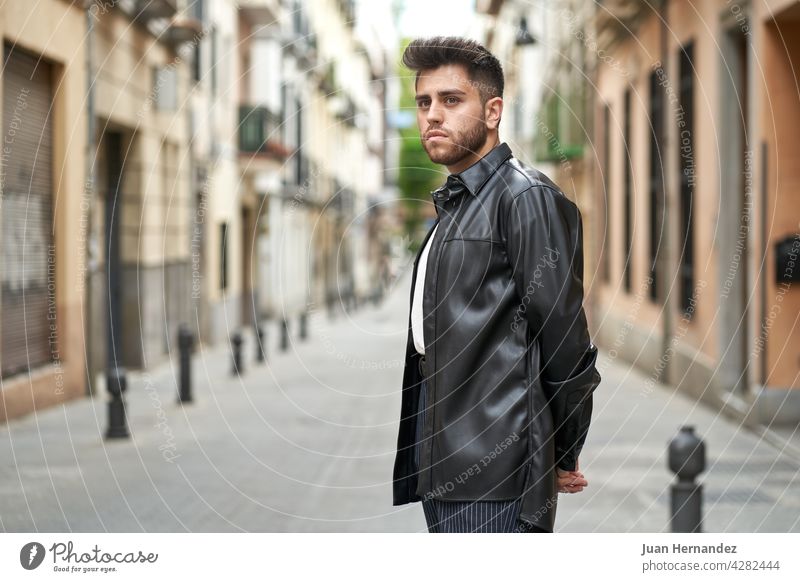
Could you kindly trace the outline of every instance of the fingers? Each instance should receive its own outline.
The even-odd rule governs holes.
[[[557,476],[557,487],[559,492],[570,493],[575,493],[583,491],[583,488],[588,486],[588,481],[583,474],[577,471],[568,472],[559,470]]]
[[[559,483],[563,485],[580,486],[584,487],[588,485],[588,481],[582,477],[576,477],[572,478],[559,479]]]
[[[571,471],[566,471],[562,469],[556,468],[557,482],[557,488],[559,492],[566,493],[577,493],[583,491],[584,487],[588,487],[588,482],[583,473],[579,471],[579,459],[576,459],[575,466],[575,470]]]
[[[586,479],[583,473],[579,471],[564,471],[557,468],[557,479]]]
[[[581,488],[565,488],[559,489],[559,492],[562,493],[572,494],[579,493],[583,491],[583,490],[582,486]]]
[[[558,491],[564,493],[575,493],[582,492],[584,488],[588,483],[585,485],[570,485],[572,484],[559,485]]]

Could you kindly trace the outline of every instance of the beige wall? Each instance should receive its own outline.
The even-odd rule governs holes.
[[[677,42],[672,38],[669,47],[672,69],[671,78],[678,80],[678,49],[684,44],[694,41],[695,90],[694,101],[694,164],[696,177],[693,202],[695,283],[698,299],[691,322],[684,337],[694,348],[712,358],[718,357],[717,335],[712,330],[718,307],[717,280],[718,254],[714,244],[715,232],[718,227],[720,154],[716,141],[716,128],[713,121],[719,108],[718,84],[719,52],[716,37],[719,33],[718,18],[721,2],[705,0],[704,2],[673,2],[669,9],[670,28],[678,34]],[[678,194],[676,189],[670,206],[677,227],[679,215]],[[681,313],[673,315],[677,332],[687,327],[680,321]],[[673,239],[680,249],[683,244],[676,228]],[[674,147],[680,138],[678,133]]]
[[[81,229],[81,203],[84,184],[86,122],[84,100],[86,84],[83,35],[85,15],[82,11],[65,2],[53,0],[34,3],[15,0],[0,5],[0,35],[4,40],[39,54],[54,63],[54,120],[53,215],[55,223],[56,281],[56,309],[57,363],[4,380],[0,405],[0,422],[29,412],[35,408],[50,405],[83,395],[85,391],[83,326],[81,318],[84,283],[84,233]],[[0,71],[0,99],[3,85]]]
[[[609,224],[600,228],[610,228],[608,235],[609,246],[604,251],[609,253],[610,285],[603,285],[599,279],[592,292],[599,293],[598,303],[606,309],[611,309],[623,316],[635,312],[637,322],[647,333],[657,337],[660,333],[659,321],[663,306],[652,303],[648,298],[647,263],[649,255],[648,230],[644,227],[649,224],[649,207],[647,193],[649,173],[649,122],[646,116],[649,104],[649,77],[651,65],[659,59],[657,22],[652,20],[643,26],[640,39],[625,43],[612,53],[628,76],[624,76],[617,68],[601,65],[598,78],[599,98],[610,106],[610,153],[607,200],[609,207]],[[633,223],[633,244],[630,258],[624,254],[624,199],[625,159],[629,157],[632,165]],[[624,92],[631,84],[631,145],[627,149],[623,141],[624,129]],[[630,261],[631,275],[631,293],[626,292],[623,283],[623,271],[626,261]],[[602,215],[598,213],[597,217],[602,221]]]
[[[787,22],[779,19],[779,25],[768,19],[763,25],[763,63],[766,82],[764,87],[760,120],[763,138],[767,145],[768,172],[767,179],[766,236],[768,243],[763,271],[763,280],[766,285],[766,312],[762,315],[768,322],[766,375],[765,384],[784,387],[800,388],[800,327],[797,318],[800,313],[800,288],[796,282],[788,290],[785,284],[776,284],[775,254],[774,243],[788,234],[800,232],[800,167],[797,162],[800,151],[796,130],[800,125],[800,105],[798,101],[797,64],[800,60],[800,21]]]
[[[108,129],[122,129],[128,137],[124,154],[125,168],[122,259],[124,263],[137,263],[144,266],[158,266],[166,261],[188,260],[189,248],[187,244],[189,189],[189,159],[186,153],[187,136],[185,90],[188,85],[188,68],[179,56],[168,49],[139,27],[130,25],[129,18],[112,10],[97,20],[95,41],[97,65],[96,100],[96,114],[100,121],[97,128],[99,134]],[[177,108],[173,111],[159,110],[156,103],[159,89],[154,83],[154,67],[170,67],[178,73],[178,91]]]
[[[760,143],[767,143],[768,169],[766,196],[768,248],[751,248],[750,264],[757,278],[749,292],[749,307],[758,312],[753,321],[759,323],[772,312],[780,314],[771,319],[767,342],[767,377],[764,382],[770,388],[800,388],[800,327],[795,322],[800,309],[800,294],[797,289],[781,290],[775,282],[774,241],[800,229],[800,170],[795,162],[797,146],[796,129],[800,124],[796,65],[800,60],[800,2],[775,1],[755,14],[749,26],[759,22],[754,38],[757,56],[751,69],[751,80],[755,84],[756,132],[748,136],[754,155],[752,182],[755,209],[751,219],[752,241],[760,245],[759,210],[763,194]],[[628,79],[608,64],[599,63],[597,100],[611,104],[611,154],[608,198],[610,205],[610,285],[595,285],[601,309],[611,322],[631,321],[638,337],[658,337],[662,332],[662,305],[650,302],[646,285],[649,238],[649,163],[648,78],[655,62],[661,60],[660,23],[653,14],[636,31],[635,36],[615,45],[607,52],[632,73]],[[724,31],[721,20],[732,10],[725,0],[681,1],[668,3],[668,83],[677,92],[678,48],[688,40],[694,40],[695,90],[695,126],[693,159],[695,171],[694,222],[695,283],[699,293],[692,320],[687,325],[675,303],[672,311],[672,334],[687,357],[704,366],[707,379],[716,374],[722,350],[719,331],[722,303],[720,286],[730,267],[719,242],[720,228],[728,228],[721,217],[733,194],[720,193],[721,173],[731,161],[725,156],[720,125],[725,122],[721,112],[723,63],[718,40]],[[629,81],[633,89],[631,151],[634,186],[634,227],[632,293],[626,293],[622,284],[623,214],[623,93]],[[678,129],[673,121],[670,147],[677,151],[665,151],[672,242],[670,276],[673,280],[679,253]],[[766,312],[760,312],[760,284],[766,284]],[[757,351],[747,357],[756,368],[760,365]],[[670,283],[677,304],[677,279]],[[771,9],[778,13],[779,26],[773,23]],[[675,107],[667,98],[667,105],[675,118]],[[680,363],[675,370],[679,377],[685,371]],[[789,12],[778,12],[791,4]]]

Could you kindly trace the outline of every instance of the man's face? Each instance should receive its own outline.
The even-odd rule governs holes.
[[[486,123],[485,110],[475,83],[470,82],[466,66],[454,64],[428,70],[423,70],[418,77],[416,89],[417,118],[422,144],[432,162],[450,167],[459,166],[459,162],[471,159],[486,143],[489,128]]]

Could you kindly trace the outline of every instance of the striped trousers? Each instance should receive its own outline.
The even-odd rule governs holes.
[[[422,503],[429,533],[549,533],[544,530],[519,519],[521,500],[497,501],[444,501],[436,499],[423,499]]]
[[[484,533],[550,533],[537,527],[520,520],[521,499],[496,501],[446,501],[433,498],[421,500],[429,533],[456,533],[461,532]],[[415,458],[418,468],[421,444],[422,428],[427,398],[427,383],[423,380],[421,384],[420,397],[417,409],[417,428],[415,448]]]

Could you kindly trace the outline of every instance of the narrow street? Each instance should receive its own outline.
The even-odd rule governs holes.
[[[246,367],[241,378],[233,377],[228,349],[198,350],[193,361],[195,403],[182,408],[176,402],[177,371],[168,365],[132,376],[127,399],[131,440],[105,441],[102,436],[107,420],[105,395],[83,399],[15,420],[0,428],[2,457],[13,461],[0,467],[0,525],[3,531],[215,532],[236,531],[287,532],[420,532],[426,529],[420,505],[391,506],[391,480],[398,415],[410,272],[406,272],[381,306],[368,305],[332,320],[322,311],[311,311],[308,340],[300,343],[293,332],[289,351],[280,352],[276,325],[268,329],[268,364],[257,365],[252,335],[247,336],[244,348]],[[599,367],[604,379],[596,393],[592,428],[579,464],[590,482],[585,493],[560,497],[555,531],[572,532],[667,532],[671,477],[666,464],[667,444],[683,424],[693,424],[708,448],[708,470],[699,478],[704,485],[704,532],[800,532],[800,465],[768,442],[664,386],[644,392],[644,377],[602,352]]]

